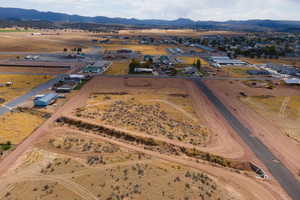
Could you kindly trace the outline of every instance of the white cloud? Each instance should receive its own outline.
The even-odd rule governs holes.
[[[227,1],[221,0],[17,0],[0,0],[0,5],[4,7],[12,7],[31,8],[46,11],[55,11],[88,16],[130,17],[138,18],[165,19],[188,18],[196,20],[217,20],[221,21],[233,19],[233,20],[256,19],[277,19],[300,20],[299,10],[300,8],[300,0],[225,0]]]

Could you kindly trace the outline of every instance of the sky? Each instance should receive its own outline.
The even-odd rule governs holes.
[[[0,0],[0,7],[13,7],[31,9],[36,9],[42,11],[48,11],[61,12],[71,14],[77,14],[85,16],[96,16],[119,17],[146,19],[166,19],[171,20],[179,18],[189,18],[195,20],[212,20],[217,21],[236,20],[259,19],[300,20],[300,0]]]

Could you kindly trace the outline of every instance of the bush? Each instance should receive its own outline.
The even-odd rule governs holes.
[[[0,144],[0,149],[4,151],[6,151],[10,149],[11,149],[12,145],[10,141],[8,141],[8,142],[4,144]]]

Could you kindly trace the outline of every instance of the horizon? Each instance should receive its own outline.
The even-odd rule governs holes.
[[[265,21],[293,21],[297,22],[300,21],[300,19],[298,20],[289,20],[279,19],[261,18],[256,18],[242,19],[244,20],[238,19],[229,19],[224,21],[216,20],[196,20],[189,18],[180,18],[168,19],[150,18],[144,18],[126,17],[111,17],[103,15],[97,15],[93,16],[76,14],[69,13],[56,11],[45,11],[37,9],[29,8],[10,7],[4,7],[0,6],[0,8],[15,9],[33,10],[35,11],[47,13],[54,13],[71,15],[75,16],[90,17],[92,18],[97,17],[117,18],[131,19],[140,20],[156,20],[169,21],[173,21],[181,19],[191,20],[195,22],[200,21],[222,22],[235,21],[260,21],[258,20]]]
[[[33,9],[43,12],[55,12],[73,15],[77,15],[90,17],[103,16],[111,18],[121,18],[146,20],[151,19],[163,20],[190,19],[194,21],[216,21],[220,22],[231,21],[258,20],[280,20],[299,21],[300,19],[298,12],[300,5],[297,0],[267,0],[262,3],[257,0],[255,0],[250,3],[243,0],[229,0],[232,2],[224,2],[217,0],[202,0],[200,4],[199,1],[189,0],[184,3],[181,1],[177,0],[170,5],[169,6],[167,0],[154,0],[134,2],[126,0],[122,0],[118,2],[105,0],[99,5],[96,0],[81,0],[77,1],[71,0],[65,0],[61,1],[55,0],[49,0],[41,2],[36,2],[36,0],[21,0],[17,2],[13,2],[6,0],[1,3],[1,7],[8,8]]]

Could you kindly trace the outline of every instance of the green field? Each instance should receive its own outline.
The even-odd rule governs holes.
[[[32,30],[16,30],[4,29],[0,29],[0,33],[4,33],[15,32],[32,32]]]

